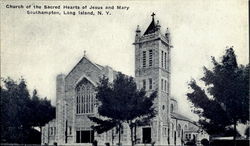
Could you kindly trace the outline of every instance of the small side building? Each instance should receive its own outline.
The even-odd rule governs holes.
[[[182,145],[185,144],[190,141],[195,141],[197,145],[198,143],[199,145],[202,139],[206,139],[209,140],[209,136],[206,131],[205,131],[195,122],[183,115],[178,112],[178,104],[176,100],[177,99],[171,98],[171,129],[172,133],[171,134],[171,143],[178,145]]]
[[[53,144],[57,142],[56,137],[57,134],[56,133],[57,129],[55,128],[57,127],[56,124],[56,119],[54,119],[52,120],[44,126],[42,127],[41,138],[41,143],[44,144]]]

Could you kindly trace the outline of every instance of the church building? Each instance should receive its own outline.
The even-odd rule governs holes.
[[[154,102],[157,112],[157,116],[151,120],[150,124],[146,126],[138,127],[136,132],[137,137],[136,141],[137,145],[155,143],[155,145],[182,145],[187,141],[193,139],[199,141],[203,138],[208,138],[206,133],[196,125],[193,121],[178,113],[178,105],[176,100],[171,95],[171,49],[173,49],[171,42],[171,36],[167,27],[163,32],[159,21],[155,21],[154,14],[153,12],[151,22],[148,27],[143,33],[138,25],[135,34],[135,40],[133,44],[135,48],[135,79],[138,89],[144,88],[149,94],[157,89],[158,95]],[[94,123],[89,120],[87,116],[98,115],[97,109],[96,90],[100,77],[104,76],[108,77],[111,82],[116,78],[117,72],[108,66],[102,66],[93,62],[85,54],[83,57],[67,75],[59,74],[56,79],[56,118],[45,125],[42,129],[42,137],[41,135],[42,144],[52,144],[56,143],[59,145],[84,143],[91,144],[95,139],[98,143],[98,145],[104,145],[105,143],[116,144],[118,143],[118,132],[114,129],[101,134],[96,133],[90,128]],[[124,125],[121,137],[121,141],[123,145],[131,145],[130,136],[130,131],[128,125]]]

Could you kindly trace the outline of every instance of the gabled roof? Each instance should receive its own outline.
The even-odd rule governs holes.
[[[99,68],[103,70],[104,66],[100,65],[101,64],[96,64]]]
[[[102,70],[101,66],[96,64],[91,61],[85,56],[83,56],[80,60],[72,69],[66,76],[65,78],[67,78],[74,69],[85,59],[86,60],[90,63],[94,65],[94,66],[100,70]]]
[[[147,29],[146,30],[144,34],[145,35],[150,34],[156,32],[157,28],[156,23],[155,25],[154,17],[153,17],[151,22]]]
[[[192,122],[190,119],[178,113],[173,113],[175,112],[171,113],[171,117],[175,119],[187,121]]]
[[[176,101],[177,103],[177,101],[174,97],[170,97],[170,100]]]

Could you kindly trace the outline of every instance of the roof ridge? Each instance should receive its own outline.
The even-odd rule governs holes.
[[[180,113],[176,113],[175,112],[171,113],[171,115],[172,117],[177,119],[189,121],[189,122],[193,122],[191,119],[185,116]]]
[[[69,71],[65,78],[67,78],[69,74],[76,68],[76,65],[77,67],[79,63],[84,59],[85,59],[89,62],[95,66],[100,70],[102,70],[98,65],[94,63],[89,59],[85,56],[83,56],[78,62],[70,71],[70,72]]]

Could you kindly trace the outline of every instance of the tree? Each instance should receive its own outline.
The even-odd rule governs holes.
[[[44,98],[39,98],[36,88],[33,92],[33,95],[31,99],[31,104],[30,106],[32,110],[32,118],[31,120],[32,126],[38,126],[40,129],[41,132],[41,127],[45,125],[47,123],[54,118],[55,118],[55,107],[52,106],[50,100],[49,101],[46,97]]]
[[[44,126],[41,124],[45,124],[45,122],[52,119],[54,107],[49,103],[51,102],[46,99],[40,99],[37,95],[37,91],[35,90],[31,100],[29,92],[26,85],[26,81],[22,78],[18,81],[15,81],[10,78],[5,78],[7,79],[2,79],[3,84],[0,85],[1,96],[0,108],[1,107],[0,113],[1,123],[0,122],[1,130],[1,142],[8,143],[28,143],[35,139],[38,140],[37,143],[40,143],[40,140],[39,132],[32,128],[34,126]]]
[[[93,127],[97,132],[101,133],[109,130],[117,126],[119,133],[119,144],[120,142],[120,131],[122,127],[122,123],[126,123],[129,125],[131,134],[131,142],[133,146],[135,141],[133,134],[135,127],[139,125],[148,124],[151,118],[155,117],[156,111],[153,105],[153,100],[156,98],[157,94],[156,92],[153,92],[148,98],[144,89],[138,91],[136,84],[133,78],[126,76],[119,72],[114,81],[113,84],[109,83],[108,78],[104,77],[100,80],[100,84],[97,88],[97,93],[96,97],[100,104],[98,108],[98,113],[105,118],[95,117],[90,117],[91,120],[98,124]]]
[[[5,86],[5,88],[1,87],[1,138],[1,142],[7,142],[11,141],[12,142],[16,142],[20,143],[24,142],[27,137],[24,133],[24,131],[28,130],[30,126],[30,123],[29,118],[31,115],[29,106],[30,98],[26,83],[24,79],[21,79],[18,83],[11,79],[12,78],[6,78],[8,79],[3,79],[3,82]]]
[[[193,91],[187,94],[188,100],[191,101],[194,106],[194,113],[198,114],[200,118],[199,122],[203,127],[210,134],[217,134],[224,133],[229,126],[233,125],[234,133],[233,135],[235,140],[237,132],[236,127],[238,122],[242,123],[246,123],[248,119],[249,113],[249,107],[248,103],[249,99],[249,64],[245,66],[241,65],[238,65],[236,57],[233,48],[228,48],[230,49],[226,49],[225,55],[223,55],[221,62],[217,62],[213,56],[212,59],[213,68],[210,70],[204,66],[204,75],[201,79],[205,84],[205,90],[197,84],[195,80],[192,80],[189,85]]]
[[[250,131],[250,127],[249,126],[245,129],[245,133],[243,134],[245,134],[247,139],[249,139],[250,135],[249,137]]]

